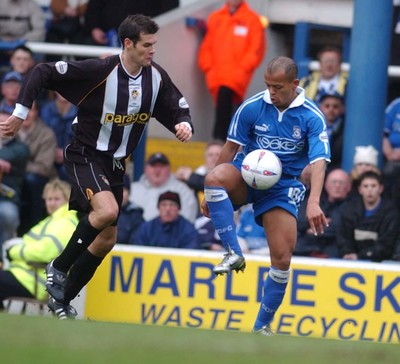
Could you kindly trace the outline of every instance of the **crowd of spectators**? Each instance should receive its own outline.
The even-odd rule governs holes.
[[[375,261],[400,260],[400,237],[399,222],[400,194],[397,182],[400,178],[400,129],[399,112],[400,98],[393,101],[386,110],[383,146],[384,168],[379,170],[378,152],[373,146],[358,146],[354,152],[354,169],[348,173],[341,169],[347,74],[340,71],[341,53],[336,47],[326,47],[319,52],[320,70],[300,80],[308,95],[316,102],[326,119],[332,154],[332,162],[329,166],[321,202],[321,206],[330,224],[323,235],[316,237],[311,232],[304,211],[299,211],[298,240],[295,255],[323,258],[359,259]],[[210,219],[202,216],[199,206],[202,199],[205,174],[214,167],[223,145],[223,140],[213,140],[205,147],[204,164],[194,170],[184,165],[173,172],[169,158],[162,150],[150,156],[145,163],[144,173],[138,181],[131,182],[127,174],[124,187],[124,199],[118,227],[118,243],[125,244],[213,250],[224,250]],[[71,138],[73,121],[77,113],[77,108],[57,93],[45,94],[33,107],[16,138],[1,138],[0,146],[0,244],[16,236],[22,236],[49,215],[42,197],[45,185],[57,177],[66,180],[63,164],[63,148]],[[126,1],[85,0],[53,1],[48,3],[52,16],[46,21],[41,8],[32,0],[7,1],[1,2],[0,41],[22,41],[12,49],[1,53],[1,77],[0,118],[5,118],[12,113],[23,79],[35,63],[35,55],[22,42],[27,40],[105,45],[113,45],[114,32],[122,17],[133,11],[155,16],[178,6],[178,0],[164,1],[138,1],[128,5]],[[255,222],[251,205],[237,212],[237,231],[244,253],[268,253],[268,240],[263,231]],[[22,7],[32,21],[32,29],[14,23],[16,15],[15,6]],[[307,186],[306,171],[303,183]]]

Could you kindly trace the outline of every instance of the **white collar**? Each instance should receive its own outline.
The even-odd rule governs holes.
[[[292,102],[289,106],[288,108],[297,107],[301,105],[305,102],[305,90],[302,88],[298,86],[296,89],[296,91],[298,95],[297,96]],[[263,100],[269,104],[273,104],[271,100],[269,90],[267,89],[264,94]]]

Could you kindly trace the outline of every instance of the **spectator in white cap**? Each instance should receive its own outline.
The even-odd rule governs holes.
[[[353,168],[351,172],[352,186],[352,193],[358,194],[358,190],[359,178],[364,172],[371,171],[381,174],[381,172],[378,166],[378,157],[379,153],[377,149],[371,145],[366,146],[356,146],[353,161]]]
[[[178,193],[182,204],[180,214],[193,224],[197,216],[198,207],[195,195],[187,184],[179,180],[172,174],[169,159],[165,154],[159,152],[151,155],[146,162],[144,172],[138,181],[132,183],[129,200],[133,203],[141,207],[144,211],[143,216],[146,221],[152,220],[159,215],[158,206],[158,196],[164,192],[169,191]]]
[[[355,148],[354,161],[353,159],[354,165],[360,164],[364,164],[371,165],[377,167],[378,163],[378,156],[379,152],[371,145],[367,145],[369,146],[356,146]]]

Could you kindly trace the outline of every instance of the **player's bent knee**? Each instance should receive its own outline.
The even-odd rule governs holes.
[[[235,170],[224,168],[219,168],[217,167],[210,171],[206,176],[205,181],[205,185],[208,186],[213,186],[215,187],[220,186],[224,186],[232,184],[236,184],[237,182],[241,180],[240,175],[240,173]]]
[[[211,171],[206,175],[205,180],[205,185],[208,186],[219,186],[221,182],[220,181],[217,177],[217,175],[212,171]]]
[[[282,270],[286,270],[290,268],[292,254],[288,253],[282,253],[271,254],[271,264],[276,268]]]
[[[118,216],[118,209],[107,208],[99,211],[94,211],[93,213],[93,217],[96,221],[96,225],[98,226],[102,226],[104,228],[111,225],[117,220]]]

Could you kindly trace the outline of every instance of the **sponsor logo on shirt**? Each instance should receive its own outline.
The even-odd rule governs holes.
[[[215,199],[213,200],[218,199],[224,197],[224,194],[220,193],[222,194],[213,194],[211,195],[211,199]]]
[[[261,125],[256,125],[255,128],[256,130],[264,132],[268,132],[269,130],[269,125],[263,124]]]
[[[328,135],[326,131],[324,131],[320,133],[319,138],[322,142],[327,143],[329,139]]]
[[[266,149],[270,150],[274,152],[298,152],[303,150],[305,146],[306,142],[302,140],[296,141],[298,140],[293,140],[284,138],[276,137],[271,137],[259,136],[257,139],[257,143],[261,149]]]
[[[138,124],[146,124],[149,120],[151,116],[150,113],[139,113],[123,115],[117,114],[107,113],[105,116],[104,120],[104,124],[110,123],[114,123],[120,126],[124,126],[137,123]]]
[[[179,107],[182,108],[189,108],[189,106],[185,98],[183,97],[181,97],[179,101]]]

